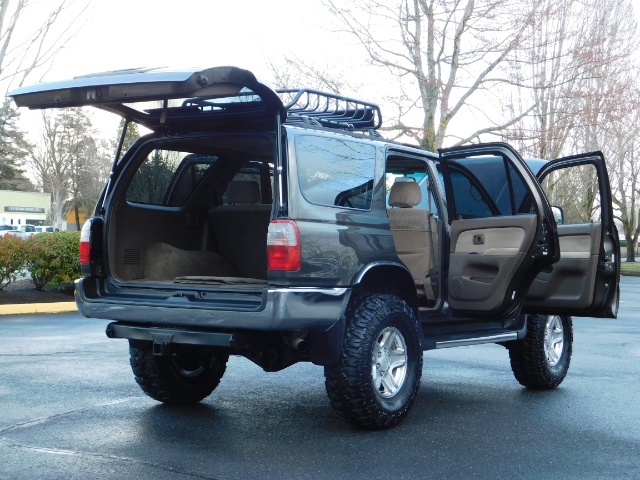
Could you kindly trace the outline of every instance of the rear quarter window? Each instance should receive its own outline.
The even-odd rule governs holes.
[[[308,135],[301,135],[296,138],[295,146],[299,184],[303,196],[308,202],[320,205],[342,207],[364,210],[371,210],[372,195],[374,179],[376,150],[374,146],[366,143],[349,140]]]

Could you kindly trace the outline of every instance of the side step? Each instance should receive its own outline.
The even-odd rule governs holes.
[[[515,330],[508,332],[496,333],[490,334],[487,332],[477,336],[471,336],[454,335],[450,336],[446,339],[436,339],[436,349],[449,348],[453,347],[474,345],[490,343],[497,343],[518,340],[518,334]]]

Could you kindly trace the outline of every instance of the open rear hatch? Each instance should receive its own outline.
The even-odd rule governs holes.
[[[154,132],[138,140],[124,157],[117,152],[110,180],[92,223],[87,229],[88,242],[99,248],[88,248],[89,276],[108,278],[114,289],[103,283],[99,295],[118,295],[172,299],[179,302],[189,299],[197,302],[210,300],[201,292],[213,289],[259,291],[267,284],[267,231],[274,209],[274,167],[279,158],[279,127],[287,115],[279,95],[248,71],[234,67],[215,67],[202,70],[134,69],[86,75],[69,80],[19,88],[9,93],[18,106],[39,109],[91,106],[117,114]]]
[[[215,67],[202,70],[136,69],[100,73],[77,77],[67,81],[54,82],[19,88],[8,93],[19,107],[35,109],[93,106],[116,113],[154,131],[168,127],[175,131],[199,131],[217,128],[230,122],[249,122],[255,127],[267,124],[273,126],[275,117],[286,118],[286,114],[282,101],[272,89],[260,81],[249,71],[235,67]],[[158,101],[162,101],[162,106],[157,106]],[[156,102],[155,107],[148,102]]]

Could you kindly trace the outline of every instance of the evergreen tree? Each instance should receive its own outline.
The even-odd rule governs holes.
[[[30,153],[32,147],[25,138],[25,134],[18,128],[17,123],[19,118],[19,114],[12,106],[9,100],[5,100],[0,109],[0,189],[11,190],[33,191],[34,187],[31,183],[24,175],[24,171],[21,167],[24,160]]]
[[[120,156],[118,160],[126,153],[131,146],[140,136],[138,125],[134,122],[130,122],[127,127],[127,129],[120,153]],[[118,132],[114,140],[113,145],[113,151],[116,152],[117,147],[120,140],[122,129],[124,128],[125,122],[124,118],[121,118],[118,128]]]

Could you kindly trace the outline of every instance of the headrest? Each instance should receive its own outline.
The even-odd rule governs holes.
[[[402,182],[395,181],[391,188],[389,199],[389,205],[393,207],[408,208],[414,207],[420,203],[422,199],[422,193],[419,184],[414,181]]]
[[[228,204],[255,204],[261,202],[260,190],[258,182],[254,181],[231,181],[228,185],[227,192],[228,196],[227,201]]]

